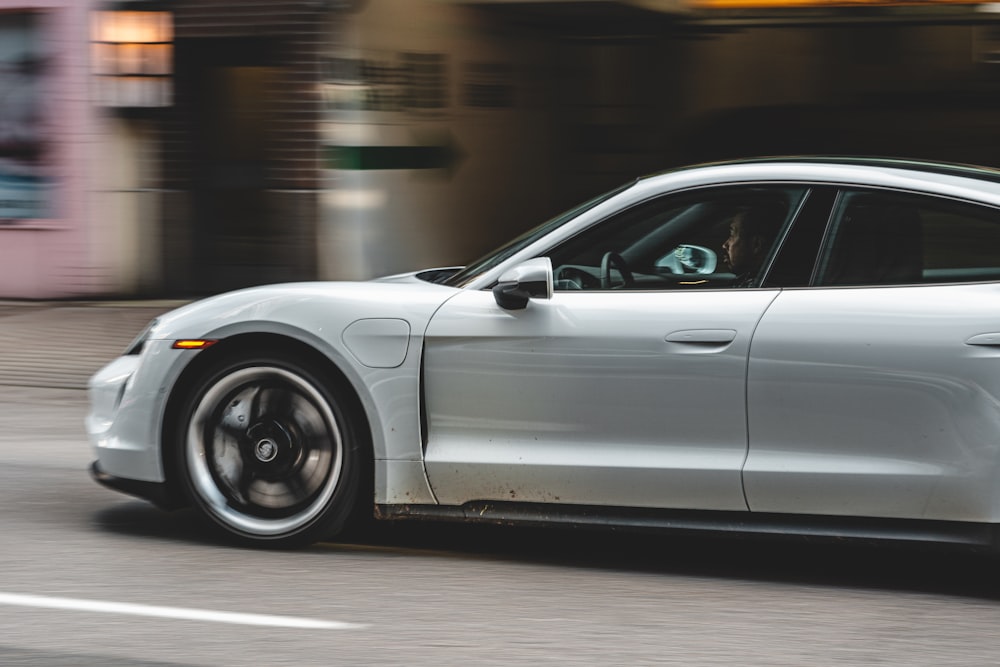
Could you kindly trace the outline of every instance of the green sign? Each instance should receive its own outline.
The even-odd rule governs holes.
[[[324,167],[329,169],[350,170],[423,170],[442,169],[451,170],[461,161],[463,154],[448,136],[439,144],[402,146],[325,146]]]

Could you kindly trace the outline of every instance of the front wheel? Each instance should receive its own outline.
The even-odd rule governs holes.
[[[231,535],[251,543],[272,546],[299,546],[335,535],[351,516],[358,499],[362,452],[350,420],[350,411],[330,379],[307,370],[307,363],[292,357],[263,356],[217,362],[204,373],[184,408],[179,432],[180,472],[187,491],[199,513]]]

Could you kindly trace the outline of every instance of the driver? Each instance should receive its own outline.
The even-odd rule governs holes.
[[[742,206],[731,217],[729,227],[729,236],[722,246],[723,257],[729,268],[736,276],[733,287],[755,287],[764,261],[778,234],[784,217],[777,207],[769,205]]]

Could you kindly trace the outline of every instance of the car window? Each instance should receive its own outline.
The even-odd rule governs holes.
[[[757,286],[781,235],[804,197],[805,188],[780,186],[757,187],[741,186],[705,189],[662,197],[634,206],[588,228],[548,253],[554,269],[554,287],[556,291],[619,289],[683,289]]]
[[[540,238],[621,192],[634,185],[634,181],[622,185],[581,204],[529,230],[490,253],[466,266],[448,277],[442,284],[458,287],[464,286],[483,273],[493,268]]]
[[[913,284],[1000,280],[1000,210],[943,198],[889,192],[845,191],[836,208],[819,267],[817,284],[833,286]]]

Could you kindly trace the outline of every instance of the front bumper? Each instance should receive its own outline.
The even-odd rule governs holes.
[[[174,363],[184,352],[170,349],[170,341],[149,340],[140,354],[125,355],[110,362],[91,378],[88,385],[89,409],[85,422],[100,474],[94,478],[109,487],[142,497],[150,497],[145,493],[138,493],[134,490],[167,482],[161,450],[161,426],[168,388]],[[122,480],[115,483],[105,483],[104,478]]]

